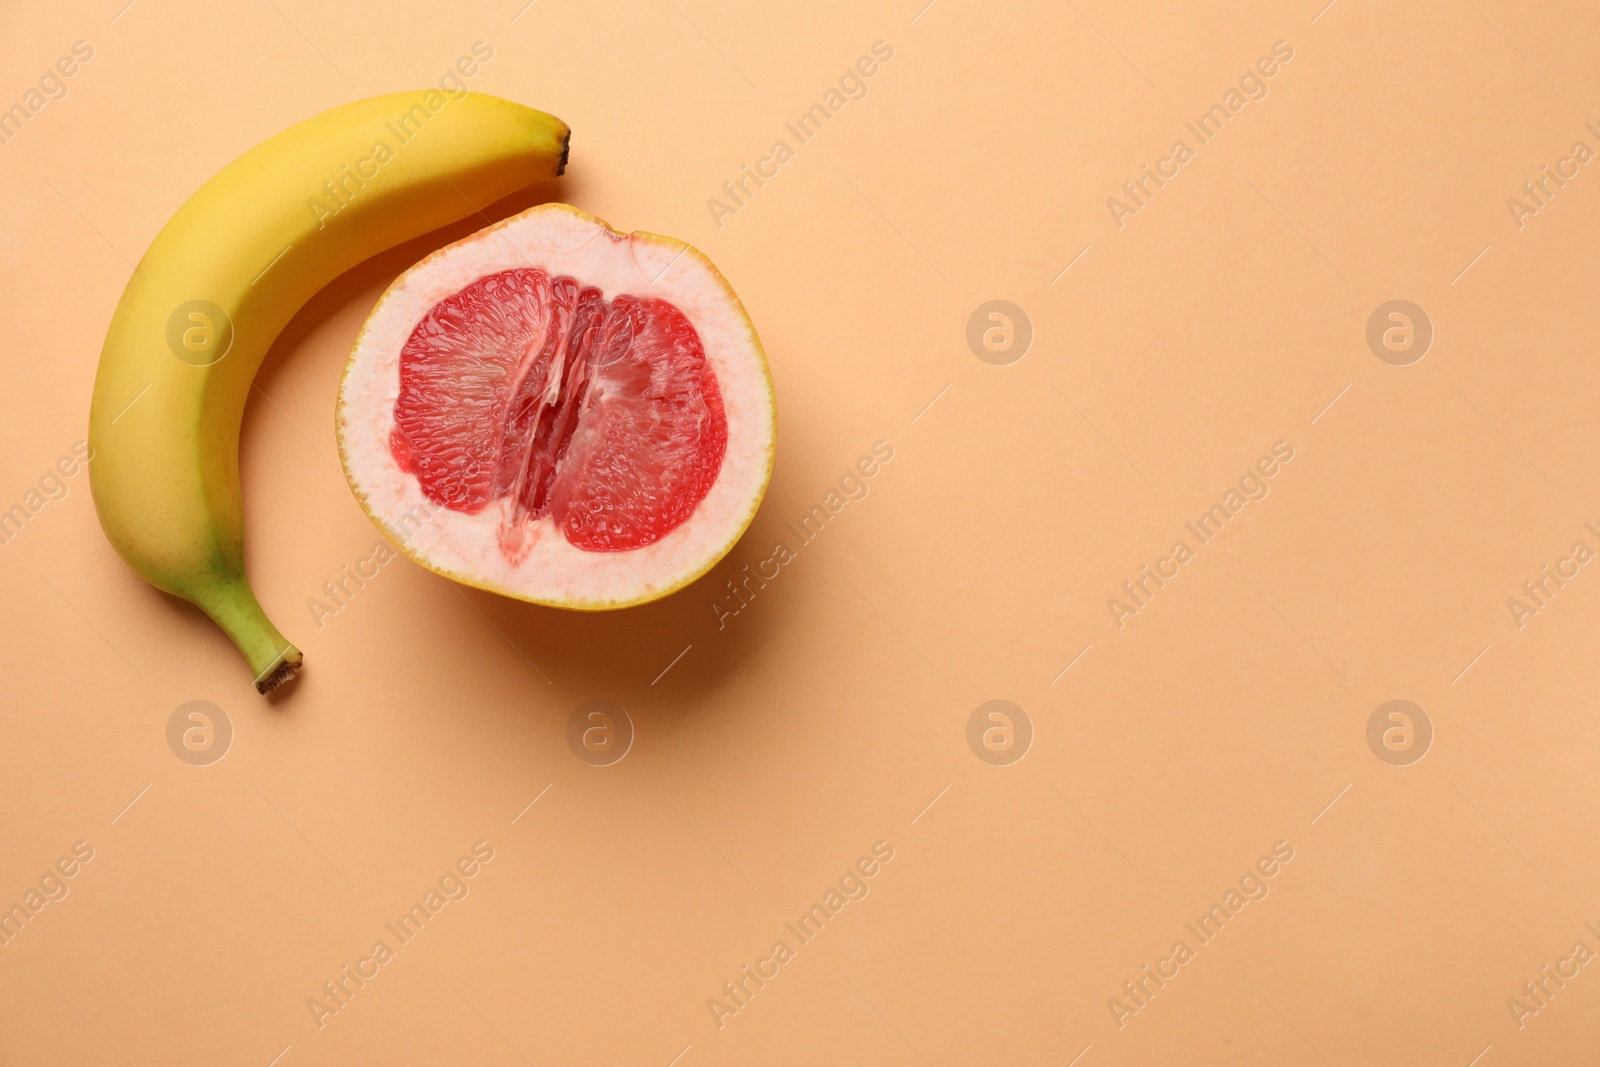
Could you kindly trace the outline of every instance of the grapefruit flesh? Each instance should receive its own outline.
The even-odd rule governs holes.
[[[548,514],[569,544],[588,551],[625,551],[653,544],[688,519],[709,491],[726,453],[727,424],[717,383],[692,324],[679,308],[660,298],[606,300],[598,289],[536,269],[518,268],[482,278],[436,305],[413,331],[403,348],[391,448],[400,467],[415,474],[426,498],[456,511],[479,512],[493,500],[508,499],[501,546],[514,561],[526,548],[525,527]]]
[[[338,424],[341,457],[356,497],[388,538],[415,560],[458,581],[536,602],[585,609],[625,606],[662,596],[704,573],[729,549],[750,522],[771,473],[775,428],[771,383],[764,353],[740,302],[709,261],[682,242],[645,233],[623,234],[567,205],[542,205],[443,249],[401,276],[379,302],[355,346],[340,389]]]

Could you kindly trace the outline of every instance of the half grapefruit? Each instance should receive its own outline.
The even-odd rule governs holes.
[[[453,580],[526,601],[586,611],[622,607],[662,597],[700,577],[726,554],[752,520],[770,478],[775,446],[775,406],[768,364],[756,332],[738,298],[710,261],[683,241],[641,232],[623,234],[569,205],[547,204],[502,221],[431,255],[400,276],[379,300],[356,343],[341,382],[337,410],[339,448],[346,476],[364,510],[389,540],[418,563]]]

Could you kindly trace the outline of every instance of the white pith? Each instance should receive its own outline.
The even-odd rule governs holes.
[[[339,444],[347,478],[369,514],[391,541],[423,565],[471,585],[527,600],[573,608],[607,608],[646,601],[677,589],[715,565],[750,522],[767,484],[774,452],[775,414],[765,355],[742,306],[710,262],[687,244],[650,234],[618,234],[601,221],[565,205],[540,205],[441,250],[401,275],[378,302],[353,350],[340,390],[337,414]],[[510,500],[496,500],[476,515],[452,511],[429,502],[413,475],[400,469],[390,450],[403,346],[418,322],[438,303],[485,275],[518,268],[537,268],[599,288],[608,301],[620,295],[663,298],[678,307],[693,324],[720,389],[728,427],[726,458],[709,492],[688,520],[652,545],[623,552],[588,552],[568,544],[547,514],[532,527],[533,549],[515,566],[504,557],[496,535]]]

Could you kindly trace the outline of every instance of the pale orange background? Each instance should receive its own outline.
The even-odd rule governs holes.
[[[96,856],[0,955],[0,1061],[9,1064],[857,1064],[1579,1064],[1600,1044],[1600,963],[1591,963],[1519,1030],[1506,1001],[1599,923],[1600,575],[1592,564],[1519,630],[1505,602],[1599,520],[1600,171],[1592,164],[1519,230],[1505,202],[1600,120],[1600,14],[1590,3],[1494,0],[985,4],[956,0],[751,6],[726,0],[320,4],[297,0],[106,2],[11,6],[0,18],[0,104],[9,105],[80,38],[95,56],[0,155],[1,507],[10,507],[83,435],[99,344],[133,261],[196,186],[248,147],[297,120],[355,97],[430,84],[478,39],[495,52],[471,86],[555,112],[575,129],[562,197],[620,226],[674,234],[704,249],[744,297],[771,357],[781,417],[777,473],[754,527],[716,572],[665,602],[612,615],[574,616],[466,591],[400,559],[318,629],[305,602],[377,540],[336,468],[332,398],[354,334],[387,282],[469,223],[372,260],[311,301],[269,355],[243,429],[250,575],[269,613],[307,653],[308,669],[281,701],[256,697],[241,659],[204,617],[142,585],[101,536],[83,474],[0,552],[6,725],[0,750],[0,904],[10,905],[80,839]],[[1279,439],[1296,455],[1230,527],[1120,630],[1105,603]],[[423,933],[320,1030],[305,1003],[480,839],[496,856]],[[1296,53],[1254,102],[1120,230],[1104,204],[1280,39]],[[879,439],[895,458],[745,611],[718,631],[710,602]],[[895,57],[751,202],[717,228],[705,203],[881,39]],[[1118,1028],[1106,1004],[1280,839],[1295,859],[1142,1010]],[[706,1003],[880,839],[896,858],[721,1029]],[[626,707],[638,736],[621,763],[595,769],[566,748],[567,717],[591,698]],[[1427,310],[1436,338],[1420,363],[1380,363],[1363,339],[1373,309],[1401,297]],[[167,749],[166,720],[192,698],[225,708],[237,736],[221,762],[191,767]],[[1367,748],[1367,717],[1388,699],[1416,701],[1436,731],[1421,762],[1391,767]],[[995,297],[1024,307],[1036,334],[1023,360],[992,367],[967,348],[968,315]],[[968,715],[997,697],[1022,706],[1036,734],[1020,763],[988,766],[966,744]]]

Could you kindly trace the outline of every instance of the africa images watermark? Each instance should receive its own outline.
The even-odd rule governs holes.
[[[93,59],[95,54],[93,46],[83,39],[73,42],[69,54],[64,54],[38,78],[36,86],[26,90],[19,101],[0,112],[0,146],[7,145],[18,136],[26,125],[50,103],[65,99],[69,92],[68,80],[78,74],[82,65]]]
[[[93,456],[93,451],[83,439],[72,446],[69,454],[63,455],[37,479],[36,486],[25,491],[19,501],[0,513],[0,545],[6,545],[22,533],[27,524],[49,504],[65,499],[70,491],[70,481],[81,471],[86,469]]]
[[[1106,204],[1111,220],[1120,231],[1128,219],[1146,207],[1164,185],[1179,176],[1182,167],[1196,157],[1199,149],[1214,140],[1232,119],[1240,114],[1249,103],[1264,100],[1270,92],[1268,83],[1296,54],[1288,41],[1280,40],[1272,45],[1270,54],[1262,55],[1238,78],[1236,86],[1227,89],[1220,101],[1183,126],[1195,139],[1194,147],[1181,137],[1173,143],[1167,155],[1158,158],[1153,165],[1143,165],[1138,176],[1123,183],[1122,189],[1125,199],[1114,196],[1107,199]]]
[[[792,946],[786,938],[776,940],[766,955],[740,968],[735,977],[723,983],[721,997],[708,998],[706,1005],[718,1030],[726,1026],[726,1020],[742,1011],[765,986],[781,974],[781,967],[796,958],[798,947],[803,947],[820,935],[828,923],[840,914],[848,904],[864,900],[870,892],[870,883],[895,856],[895,850],[889,842],[880,839],[871,846],[870,854],[859,857],[822,896],[820,902],[814,903],[794,920],[784,923],[784,930],[795,940]]]
[[[343,965],[335,977],[324,982],[320,994],[307,998],[306,1005],[318,1030],[325,1026],[327,1018],[337,1014],[349,1005],[355,996],[382,973],[382,968],[397,957],[398,948],[410,944],[449,903],[464,900],[470,892],[470,883],[495,856],[495,850],[489,842],[480,840],[472,845],[470,853],[460,857],[426,890],[421,899],[393,921],[384,923],[384,928],[394,939],[393,945],[386,939],[375,940],[368,954],[357,959],[353,965]]]
[[[421,133],[432,118],[436,117],[448,104],[465,98],[469,92],[464,79],[474,77],[494,56],[494,49],[483,40],[472,43],[469,55],[463,55],[438,78],[438,89],[428,90],[421,100],[386,123],[384,127],[395,140],[392,146],[387,139],[380,139],[371,146],[368,154],[341,166],[339,174],[322,183],[322,196],[308,198],[307,207],[319,229],[325,228],[328,219],[337,215],[358,198],[369,182],[377,178],[383,166],[395,158],[399,150]]]
[[[1219,903],[1215,903],[1196,920],[1184,923],[1185,929],[1195,939],[1195,946],[1181,938],[1175,941],[1168,953],[1156,960],[1153,966],[1148,964],[1141,967],[1137,976],[1123,983],[1121,995],[1108,998],[1106,1006],[1118,1030],[1125,1027],[1127,1019],[1144,1011],[1163,988],[1182,973],[1182,968],[1197,958],[1199,950],[1219,937],[1228,923],[1238,916],[1248,904],[1264,900],[1270,893],[1269,881],[1295,857],[1295,850],[1286,840],[1279,840],[1272,845],[1270,855],[1263,855],[1238,878],[1236,884],[1224,893]]]
[[[1516,229],[1523,229],[1528,218],[1537,215],[1550,204],[1569,181],[1576,179],[1585,165],[1596,158],[1596,152],[1586,141],[1579,139],[1573,143],[1567,155],[1557,159],[1554,165],[1544,164],[1537,176],[1523,183],[1520,196],[1508,197],[1506,204]],[[1592,135],[1600,139],[1600,128],[1592,121],[1585,121],[1585,129]]]
[[[20,901],[0,912],[0,947],[9,946],[48,904],[65,900],[70,891],[69,883],[96,855],[93,847],[88,841],[79,841],[71,846],[70,854],[60,856],[36,881],[36,885],[25,892]]]
[[[822,96],[821,100],[802,112],[796,120],[784,122],[785,131],[795,141],[792,146],[787,138],[776,139],[766,154],[758,158],[753,165],[741,163],[739,175],[723,183],[721,196],[708,197],[706,205],[716,228],[722,229],[725,218],[736,214],[752,200],[759,190],[781,173],[781,167],[796,157],[798,149],[820,134],[824,126],[850,102],[865,99],[869,90],[868,81],[894,58],[894,48],[887,42],[879,39],[871,47],[870,54],[859,57]]]
[[[1520,596],[1508,597],[1506,604],[1513,623],[1519,631],[1525,627],[1527,619],[1539,613],[1566,584],[1579,576],[1581,567],[1596,557],[1595,550],[1581,539],[1574,542],[1568,554],[1557,558],[1553,563],[1543,565],[1539,574],[1523,583]],[[1584,522],[1584,529],[1600,540],[1600,530],[1593,521]]]
[[[871,446],[870,454],[859,457],[855,464],[840,476],[836,487],[830,488],[823,497],[799,518],[798,523],[786,522],[785,529],[794,536],[793,546],[787,539],[776,542],[769,556],[756,562],[753,572],[750,565],[745,565],[737,582],[733,579],[727,580],[727,594],[709,603],[721,631],[729,618],[739,614],[753,603],[759,591],[782,573],[782,568],[798,558],[798,550],[814,541],[827,525],[850,503],[865,500],[869,493],[869,483],[894,457],[894,449],[887,441],[879,440]]]
[[[1270,493],[1269,481],[1295,456],[1293,447],[1282,439],[1272,445],[1269,453],[1262,456],[1239,477],[1235,486],[1230,486],[1217,501],[1195,519],[1184,523],[1184,528],[1195,542],[1192,546],[1184,537],[1175,541],[1167,555],[1141,567],[1138,575],[1122,584],[1123,595],[1107,598],[1106,605],[1118,630],[1150,604],[1160,589],[1179,575],[1183,566],[1196,558],[1199,549],[1218,537],[1249,503],[1264,500]]]
[[[1539,1014],[1569,982],[1579,976],[1582,967],[1596,958],[1596,952],[1584,939],[1573,943],[1568,954],[1541,968],[1536,978],[1523,983],[1518,995],[1507,998],[1507,1009],[1518,1030],[1524,1029],[1528,1019]],[[1587,932],[1600,940],[1600,930],[1592,920],[1584,923]]]
[[[382,566],[397,557],[398,553],[387,542],[379,540],[368,553],[354,563],[342,566],[338,576],[323,583],[322,592],[326,600],[314,596],[307,599],[306,605],[318,629],[323,629],[325,619],[339,613],[350,604],[365,585],[378,577]],[[428,501],[414,506],[401,517],[396,528],[402,545],[410,545],[440,508]]]

